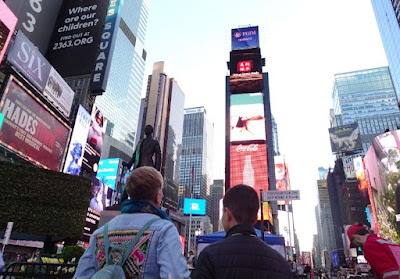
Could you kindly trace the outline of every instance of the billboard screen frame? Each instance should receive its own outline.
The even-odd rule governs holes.
[[[5,53],[10,42],[12,36],[16,27],[18,20],[17,18],[8,6],[2,1],[0,1],[0,23],[2,23],[8,30],[7,38],[5,39],[3,47],[0,50],[0,64],[2,61]]]

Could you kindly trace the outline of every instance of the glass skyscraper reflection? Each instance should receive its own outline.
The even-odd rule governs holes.
[[[391,73],[395,89],[397,93],[398,98],[400,94],[400,0],[371,0],[382,41],[385,51]]]
[[[130,156],[134,148],[140,108],[141,98],[141,93],[144,75],[146,56],[144,45],[149,9],[147,0],[124,1],[121,14],[121,19],[117,33],[115,48],[113,54],[107,87],[103,95],[96,97],[95,103],[100,109],[108,120],[108,125],[106,134],[114,140],[107,142],[108,136],[104,145],[115,145],[116,140],[119,143],[106,154],[103,151],[102,157],[114,157],[111,151],[117,149]]]
[[[357,122],[359,127],[364,151],[366,151],[375,136],[382,133],[386,130],[395,130],[400,124],[400,117],[397,99],[388,67],[369,69],[345,73],[335,74],[334,86],[332,94],[334,117],[335,126],[340,126]]]

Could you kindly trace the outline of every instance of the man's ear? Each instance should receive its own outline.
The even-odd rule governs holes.
[[[229,208],[225,208],[227,217],[227,221],[229,221],[230,222],[234,217],[231,210]]]

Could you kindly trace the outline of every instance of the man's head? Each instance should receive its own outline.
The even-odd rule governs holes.
[[[361,224],[361,223],[357,223],[352,225],[347,229],[347,234],[350,240],[350,248],[362,247],[365,242],[367,237],[370,233],[367,228],[367,227]]]
[[[190,256],[195,254],[194,253],[193,251],[189,251],[189,254]]]
[[[256,221],[257,215],[259,208],[259,202],[258,197],[256,191],[252,187],[245,185],[238,185],[229,189],[226,193],[223,199],[223,210],[222,223],[224,228],[226,232],[235,225],[240,224],[253,225]]]
[[[159,172],[155,168],[144,166],[146,167],[141,167],[134,170],[127,179],[126,190],[130,198],[134,200],[143,200],[147,201],[151,203],[157,207],[160,207],[162,199],[163,178]]]
[[[153,127],[150,125],[146,125],[144,129],[144,132],[146,136],[151,136],[153,132]]]

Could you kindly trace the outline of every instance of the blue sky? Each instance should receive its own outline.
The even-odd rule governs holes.
[[[331,97],[334,74],[388,65],[387,64],[370,0],[250,0],[246,1],[232,0],[197,1],[179,0],[150,0],[150,11],[145,48],[148,53],[145,80],[151,72],[153,63],[157,61],[165,61],[168,74],[177,80],[186,97],[185,107],[205,106],[215,126],[214,179],[224,178],[225,77],[227,73],[226,63],[229,59],[230,43],[230,30],[240,26],[259,25],[261,54],[267,59],[263,72],[269,72],[271,101],[271,109],[278,125],[280,150],[289,163],[292,188],[301,190],[301,201],[294,201],[294,214],[296,231],[300,240],[300,248],[304,251],[310,251],[312,247],[312,234],[316,232],[314,208],[317,202],[316,180],[318,180],[318,166],[328,167],[333,165],[334,158],[330,155],[330,146],[328,133],[329,123],[329,110],[332,106]]]

